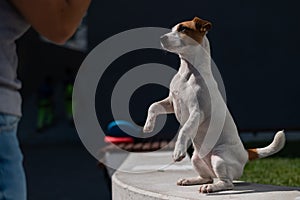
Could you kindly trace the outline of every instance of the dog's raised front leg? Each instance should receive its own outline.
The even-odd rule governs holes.
[[[193,139],[197,133],[199,127],[200,121],[200,113],[197,109],[196,111],[191,112],[189,117],[188,119],[182,127],[179,132],[178,137],[176,142],[174,151],[173,156],[174,161],[178,162],[182,160],[186,155],[187,145],[189,139]]]
[[[169,96],[167,98],[158,102],[153,103],[149,108],[148,110],[148,114],[147,119],[145,125],[143,129],[143,132],[148,133],[152,132],[154,128],[157,115],[164,114],[174,113],[174,109],[172,103]]]

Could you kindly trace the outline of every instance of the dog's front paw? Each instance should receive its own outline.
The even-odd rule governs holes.
[[[176,144],[175,149],[173,153],[173,159],[175,162],[179,162],[185,158],[186,154],[186,147],[185,149],[183,145],[177,145]]]
[[[152,121],[152,123],[149,121],[147,121],[143,128],[143,132],[145,133],[149,133],[153,131],[154,127],[154,123]]]

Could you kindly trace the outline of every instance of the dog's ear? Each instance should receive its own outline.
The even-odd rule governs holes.
[[[205,32],[211,29],[212,27],[212,23],[208,21],[201,19],[197,17],[193,17],[195,18],[191,21],[195,22],[196,29],[200,31],[201,32]]]

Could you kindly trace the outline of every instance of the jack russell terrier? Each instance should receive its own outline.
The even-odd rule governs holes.
[[[193,167],[199,176],[191,178],[186,178],[178,180],[177,184],[183,186],[200,184],[200,193],[208,193],[225,190],[234,189],[233,180],[239,179],[242,175],[245,164],[250,160],[266,157],[278,152],[284,147],[285,141],[285,135],[283,131],[277,132],[272,143],[266,147],[246,150],[243,145],[239,137],[236,125],[227,107],[212,73],[209,41],[206,36],[207,32],[212,26],[211,22],[195,17],[193,20],[180,23],[173,27],[171,32],[166,34],[161,37],[161,45],[166,50],[178,54],[181,60],[181,64],[178,72],[171,81],[169,96],[165,99],[158,102],[154,103],[149,107],[147,119],[143,131],[146,133],[152,132],[155,125],[156,117],[160,114],[175,113],[177,119],[181,125],[178,135],[173,155],[174,161],[179,162],[185,157],[189,139],[195,148],[191,160]],[[217,135],[209,151],[203,153],[201,147],[207,145],[205,138],[213,135]],[[219,125],[213,118],[213,115],[217,116],[222,115],[222,109],[224,116],[224,120],[216,120],[222,124],[220,131],[208,131]]]

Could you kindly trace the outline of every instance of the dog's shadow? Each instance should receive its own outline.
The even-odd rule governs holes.
[[[287,191],[300,191],[300,188],[294,187],[277,186],[271,185],[266,185],[253,183],[243,182],[234,182],[234,189],[232,190],[219,192],[206,194],[210,196],[225,195],[236,195],[241,194],[258,193],[275,192],[282,191],[280,192]]]

